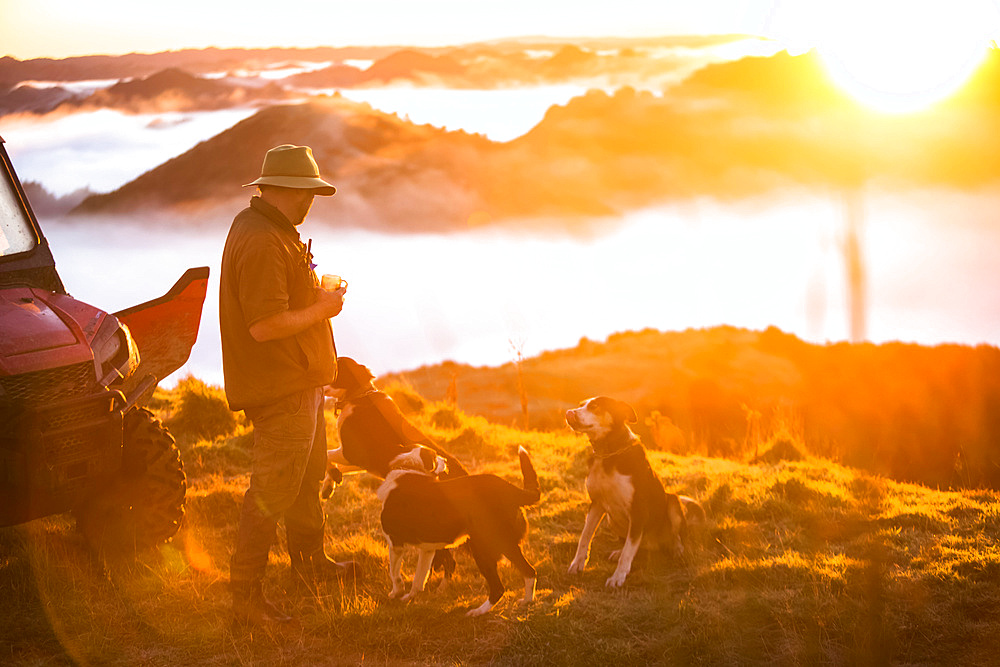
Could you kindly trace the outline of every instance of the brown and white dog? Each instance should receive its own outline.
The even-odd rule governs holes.
[[[704,510],[695,500],[665,491],[661,482],[652,469],[641,441],[627,425],[639,421],[634,409],[625,402],[602,396],[586,400],[577,408],[566,411],[566,422],[572,430],[587,435],[593,450],[586,486],[591,503],[579,541],[577,550],[568,570],[570,574],[582,572],[587,564],[591,542],[602,519],[607,515],[613,532],[625,540],[623,548],[611,557],[618,556],[617,568],[605,584],[610,587],[621,587],[630,571],[633,560],[640,547],[672,550],[677,556],[683,553],[688,521],[704,521]]]
[[[438,481],[432,473],[433,459],[425,454],[423,470],[406,467],[391,470],[377,492],[382,502],[381,524],[390,549],[389,573],[392,584],[390,596],[410,600],[424,589],[436,551],[466,541],[477,566],[488,583],[489,593],[486,601],[466,613],[471,617],[488,613],[506,591],[496,568],[501,557],[506,557],[524,577],[524,593],[520,605],[528,605],[533,599],[537,571],[524,557],[520,544],[527,532],[527,522],[523,507],[537,503],[540,496],[537,476],[525,448],[519,448],[519,458],[523,482],[523,489],[493,474],[476,474]],[[419,554],[410,591],[404,594],[401,576],[402,555],[406,545],[417,546]]]

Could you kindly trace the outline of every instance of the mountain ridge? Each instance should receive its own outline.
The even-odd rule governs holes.
[[[336,96],[314,96],[305,106],[314,110],[296,126],[276,121],[271,129],[249,132],[259,121],[245,121],[112,193],[89,198],[75,212],[138,213],[151,201],[159,212],[193,202],[231,204],[235,179],[220,181],[217,173],[245,173],[249,178],[266,149],[282,143],[312,144],[325,174],[339,183],[343,222],[401,232],[455,231],[482,224],[515,224],[572,229],[594,219],[612,219],[637,208],[704,197],[729,201],[777,192],[847,192],[861,188],[990,187],[999,181],[1000,137],[983,127],[990,96],[979,94],[979,102],[955,102],[901,119],[864,110],[828,81],[817,81],[817,54],[797,56],[782,54],[707,66],[662,94],[623,86],[611,93],[596,89],[551,108],[534,128],[512,141],[498,142],[464,132],[419,125]],[[335,145],[345,136],[322,129],[329,126],[353,127],[352,138],[374,149],[369,153]],[[232,156],[228,165],[204,159],[206,145]],[[236,145],[253,146],[258,155],[236,149]],[[263,110],[260,116],[294,112]],[[784,91],[772,100],[765,91]],[[961,168],[948,156],[962,156]],[[1000,71],[989,62],[986,73]],[[1000,80],[987,82],[1000,91]],[[190,182],[190,193],[177,187]],[[209,192],[209,184],[224,186]]]

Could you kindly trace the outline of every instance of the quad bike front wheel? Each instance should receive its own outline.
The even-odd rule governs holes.
[[[91,547],[106,555],[128,555],[151,548],[170,540],[179,529],[183,518],[187,482],[179,450],[173,437],[156,417],[148,409],[136,408],[125,414],[123,429],[123,467],[106,487],[74,511],[78,525]]]

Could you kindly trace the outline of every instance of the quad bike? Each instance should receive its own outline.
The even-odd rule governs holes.
[[[68,294],[57,272],[51,250],[32,211],[0,137],[0,527],[71,511],[89,544],[100,551],[142,550],[170,540],[178,530],[184,515],[186,478],[177,443],[160,421],[143,406],[161,380],[185,363],[197,336],[209,273],[208,267],[190,268],[163,297],[111,314],[77,300]]]

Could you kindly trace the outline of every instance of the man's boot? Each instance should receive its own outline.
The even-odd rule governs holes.
[[[291,622],[293,618],[279,609],[264,597],[262,584],[259,580],[252,582],[232,582],[233,614],[232,625],[234,630],[247,630],[271,624],[282,624]]]
[[[322,581],[360,582],[362,578],[361,569],[355,561],[335,561],[325,554],[323,546],[323,530],[305,534],[292,530],[286,530],[293,586],[305,585],[308,590],[315,592],[317,584]]]
[[[315,573],[314,573],[311,559],[304,555],[302,551],[291,546],[289,547],[290,571],[290,584],[289,589],[302,595],[309,594],[314,596],[317,594]]]
[[[324,549],[320,548],[307,556],[311,564],[311,568],[317,580],[334,581],[345,583],[361,583],[363,576],[360,567],[357,562],[352,560],[344,561],[336,561],[325,554]]]

